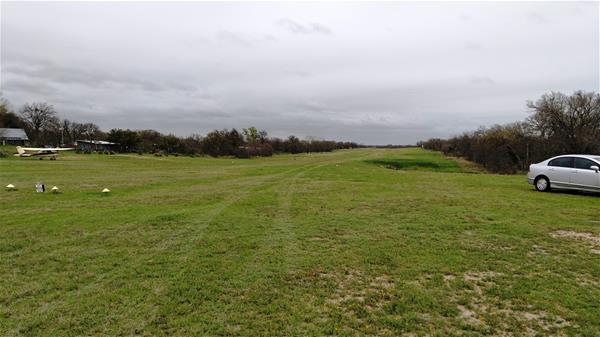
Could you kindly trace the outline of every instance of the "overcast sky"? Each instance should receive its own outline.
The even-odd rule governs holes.
[[[257,126],[276,136],[296,135],[341,140],[352,140],[368,144],[405,144],[432,137],[446,137],[484,125],[522,120],[527,117],[526,101],[549,91],[599,90],[599,3],[516,2],[502,3],[481,2],[281,3],[173,3],[149,2],[127,3],[22,3],[1,1],[1,92],[16,110],[30,101],[45,101],[54,105],[61,117],[77,121],[91,121],[106,129],[117,127],[134,129],[149,128],[182,136],[222,128]]]

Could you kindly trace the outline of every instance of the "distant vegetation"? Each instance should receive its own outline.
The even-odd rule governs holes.
[[[571,153],[577,153],[596,154],[600,153],[600,93],[578,91],[569,96],[558,92],[547,93],[535,102],[528,102],[528,106],[531,110],[531,115],[525,121],[501,125],[495,125],[489,128],[483,127],[477,130],[447,139],[430,139],[417,144],[427,149],[440,151],[447,155],[458,156],[480,164],[489,171],[503,173],[513,173],[527,169],[529,164],[541,161],[555,155]]]
[[[81,123],[59,118],[53,106],[43,102],[26,103],[19,113],[10,110],[7,100],[0,100],[0,128],[25,128],[33,146],[57,145],[61,144],[69,146],[78,140],[104,140],[117,143],[119,152],[198,155],[203,154],[214,156],[235,156],[241,158],[247,158],[255,156],[270,156],[276,153],[293,153],[328,152],[338,149],[347,149],[361,147],[358,143],[350,142],[341,142],[314,139],[302,140],[292,135],[285,139],[269,137],[266,131],[259,130],[254,127],[246,128],[240,132],[235,129],[214,130],[204,136],[196,135],[181,138],[171,134],[166,135],[154,130],[111,129],[107,132],[102,131],[99,126],[93,123]]]
[[[528,169],[528,165],[558,154],[573,153],[600,153],[600,93],[578,91],[569,96],[559,92],[552,92],[527,105],[531,110],[531,114],[525,121],[486,127],[447,139],[434,138],[417,143],[423,148],[442,152],[447,155],[460,157],[478,164],[490,172],[514,173]],[[77,140],[105,140],[119,144],[118,148],[120,152],[193,155],[202,154],[213,156],[235,156],[241,158],[257,156],[270,156],[276,153],[292,153],[327,152],[335,150],[363,147],[355,142],[339,142],[327,140],[302,140],[292,135],[284,139],[269,137],[266,131],[252,127],[239,131],[235,129],[214,130],[203,136],[197,134],[186,137],[180,137],[170,134],[166,135],[154,130],[111,129],[107,132],[102,131],[96,124],[75,122],[59,118],[53,106],[43,102],[25,104],[18,114],[10,110],[6,100],[0,100],[0,127],[24,128],[30,137],[32,145],[71,145]],[[385,166],[409,165],[404,163],[381,163]],[[383,147],[397,147],[392,144]],[[419,163],[411,163],[415,168]]]

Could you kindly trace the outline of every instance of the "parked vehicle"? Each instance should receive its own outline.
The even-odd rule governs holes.
[[[537,190],[544,192],[553,189],[559,189],[578,190],[596,192],[600,192],[600,155],[563,155],[554,157],[539,163],[530,165],[529,172],[527,177],[528,183],[534,185]]]

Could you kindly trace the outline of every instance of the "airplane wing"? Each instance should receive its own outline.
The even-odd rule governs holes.
[[[17,147],[25,151],[42,151],[47,149],[45,148],[29,148]]]
[[[26,148],[22,147],[21,149],[25,151],[38,151],[42,152],[57,151],[63,151],[74,150],[74,148]]]

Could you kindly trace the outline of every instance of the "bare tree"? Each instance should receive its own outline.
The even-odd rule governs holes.
[[[1,117],[4,117],[7,113],[8,115],[8,102],[5,98],[1,97],[0,98],[0,128],[2,128],[4,127],[2,119],[5,119]],[[0,138],[4,135],[5,131],[2,129],[0,129]]]
[[[86,136],[88,140],[93,140],[98,137],[98,136],[101,132],[100,128],[96,124],[90,123],[84,123],[82,126],[83,132]]]
[[[25,104],[21,112],[21,116],[26,125],[29,130],[34,142],[39,142],[41,138],[41,132],[54,128],[58,125],[58,119],[56,116],[56,112],[53,106],[43,102],[35,102],[31,103]]]
[[[600,150],[599,146],[600,140],[600,93],[578,91],[570,96],[557,92],[553,92],[544,95],[535,102],[528,102],[528,106],[532,111],[529,121],[535,130],[544,138],[551,140],[559,146],[561,151],[575,153],[588,153]]]
[[[67,119],[63,119],[60,124],[61,142],[61,146],[66,143],[70,143],[69,144],[73,143],[72,127],[72,123]]]
[[[5,114],[9,112],[9,105],[8,100],[0,96],[0,114]]]

